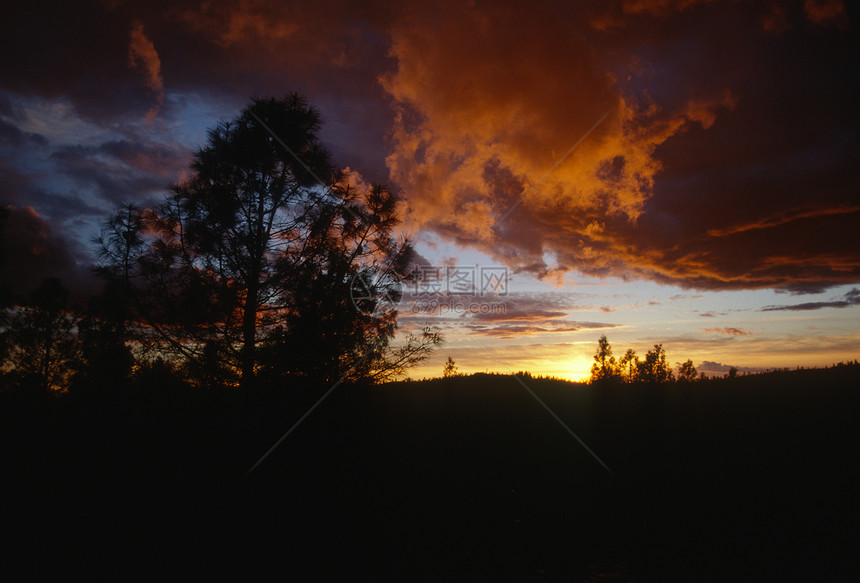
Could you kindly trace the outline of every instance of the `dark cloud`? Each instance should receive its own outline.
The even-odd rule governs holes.
[[[588,298],[582,295],[551,293],[512,293],[502,296],[471,294],[431,293],[408,293],[404,294],[399,313],[399,320],[409,325],[423,325],[429,322],[452,329],[460,329],[467,333],[502,338],[554,333],[570,333],[582,330],[612,328],[620,324],[578,320],[573,318],[576,312],[606,311],[601,308],[584,303]]]
[[[842,0],[805,0],[804,5],[805,12],[810,21],[821,26],[831,26],[839,28],[847,28],[849,24],[848,17],[845,6]]]
[[[447,317],[457,320],[463,318],[473,321],[493,322],[516,321],[544,321],[566,317],[572,308],[572,300],[565,300],[552,294],[513,294],[498,296],[492,294],[435,292],[419,291],[407,289],[401,301],[401,314],[420,314]]]
[[[77,224],[76,212],[105,211],[112,204],[155,192],[180,177],[190,152],[204,140],[203,127],[233,116],[252,97],[300,91],[323,112],[323,136],[339,163],[374,181],[390,181],[403,192],[406,224],[483,251],[514,270],[553,279],[573,270],[593,276],[644,279],[698,289],[773,288],[806,293],[860,280],[858,104],[860,95],[854,15],[839,0],[745,3],[723,1],[657,0],[467,4],[452,1],[388,3],[327,0],[312,3],[242,0],[232,3],[184,1],[55,3],[37,0],[8,7],[0,28],[0,144],[6,149],[0,167],[6,203],[34,207],[57,228]]]
[[[494,322],[519,322],[542,321],[550,321],[567,317],[569,313],[561,311],[551,311],[539,309],[530,309],[521,307],[516,309],[507,309],[503,312],[495,313],[477,313],[471,319],[483,322],[491,321]]]
[[[5,95],[0,94],[0,115],[7,115],[5,116],[11,115],[13,111],[11,103],[8,97]]]
[[[230,4],[155,1],[150,3],[87,1],[72,5],[38,0],[8,8],[0,25],[0,87],[0,148],[14,148],[0,159],[0,176],[16,178],[14,183],[4,181],[1,202],[34,208],[59,228],[81,221],[77,212],[87,206],[93,218],[106,215],[119,203],[153,197],[183,176],[192,151],[205,141],[205,128],[232,117],[253,97],[301,92],[323,112],[323,139],[332,145],[337,163],[350,166],[372,181],[386,182],[384,139],[394,117],[375,78],[386,64],[389,43],[384,22],[390,12],[362,3],[324,2],[313,4],[243,1]],[[85,233],[72,236],[84,240],[93,234],[96,222],[90,220]],[[45,130],[43,136],[32,131],[33,126]]]
[[[4,56],[0,70],[4,89],[24,95],[36,95],[51,99],[67,99],[74,104],[77,112],[91,119],[117,118],[135,110],[145,114],[151,104],[145,85],[128,66],[128,48],[132,22],[126,9],[110,10],[101,2],[58,3],[37,0],[29,3],[16,5],[5,11],[0,46]]]
[[[708,376],[726,376],[733,367],[740,373],[751,373],[760,372],[767,369],[752,367],[735,366],[706,360],[702,362],[696,367],[698,372],[706,374]]]
[[[0,250],[3,256],[0,262],[0,278],[15,297],[24,297],[38,287],[42,280],[48,277],[58,277],[70,291],[73,301],[83,302],[100,287],[86,260],[86,256],[75,243],[53,229],[50,222],[45,220],[32,208],[7,207],[8,213],[0,230]]]
[[[86,189],[93,195],[117,205],[129,200],[142,200],[156,192],[165,192],[187,166],[191,156],[190,152],[179,147],[118,140],[91,146],[78,145],[61,147],[51,155],[66,175],[77,183],[82,190]]]
[[[806,311],[817,310],[827,308],[845,308],[860,305],[860,290],[854,288],[844,295],[843,299],[829,301],[815,302],[811,302],[789,305],[775,305],[763,307],[760,311],[766,312],[775,311]]]
[[[586,330],[613,328],[619,326],[615,324],[592,322],[565,321],[545,322],[541,325],[502,324],[493,326],[469,325],[464,326],[469,333],[505,339],[509,339],[521,336],[528,336],[552,333],[571,333]]]
[[[24,132],[14,125],[0,119],[0,143],[4,146],[16,148],[25,147],[33,147],[46,146],[49,142],[40,134]]]
[[[714,328],[701,328],[700,330],[706,333],[713,334],[719,334],[731,336],[748,336],[753,334],[747,331],[742,328],[730,327],[716,327]]]

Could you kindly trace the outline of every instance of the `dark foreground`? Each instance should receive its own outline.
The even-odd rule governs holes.
[[[856,366],[663,387],[586,387],[527,378],[523,380],[612,471],[611,475],[512,377],[485,376],[371,387],[339,387],[247,477],[248,470],[322,394],[296,388],[255,396],[182,390],[167,382],[103,397],[51,399],[0,394],[2,447],[2,570],[4,574],[162,579],[397,580],[731,581],[850,580],[858,576],[858,483],[853,477],[858,458],[859,375]]]

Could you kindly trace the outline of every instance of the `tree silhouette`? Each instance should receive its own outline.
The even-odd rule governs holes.
[[[221,123],[209,132],[208,144],[194,156],[191,178],[175,186],[163,203],[150,211],[128,206],[107,220],[101,238],[103,275],[110,281],[120,280],[142,326],[138,326],[138,345],[150,348],[154,354],[173,354],[204,376],[217,369],[223,381],[233,378],[247,387],[260,372],[271,378],[287,373],[328,381],[348,373],[367,377],[420,361],[441,338],[431,332],[396,350],[387,345],[395,333],[400,274],[405,274],[412,255],[411,244],[392,235],[398,222],[395,197],[381,185],[359,191],[332,164],[329,153],[319,142],[320,115],[295,93],[283,99],[256,99],[233,120]]]
[[[14,383],[44,392],[64,391],[69,387],[75,367],[79,359],[79,346],[75,331],[77,319],[66,310],[69,293],[57,278],[47,278],[30,296],[29,305],[16,308],[9,317],[2,334],[4,350],[0,367],[11,375]]]
[[[594,382],[608,381],[620,378],[620,371],[615,358],[612,353],[612,348],[605,335],[599,338],[597,351],[594,356],[595,363],[591,367],[591,381]]]
[[[688,360],[679,366],[678,376],[678,380],[684,382],[691,382],[696,380],[697,376],[697,371],[693,364],[692,360],[688,359]]]
[[[123,386],[129,378],[133,365],[132,352],[126,344],[126,314],[122,303],[109,287],[101,295],[91,299],[87,311],[77,322],[77,334],[80,345],[80,362],[72,386],[73,391],[104,395]]]
[[[632,383],[636,380],[638,373],[638,368],[640,363],[640,359],[633,349],[627,349],[623,357],[619,361],[619,367],[620,373],[624,381],[628,383]]]
[[[663,383],[670,382],[675,379],[672,371],[667,362],[665,353],[661,344],[656,344],[653,349],[649,350],[646,354],[644,360],[639,363],[637,380],[650,383]]]
[[[454,360],[449,356],[443,368],[443,378],[449,378],[453,377],[458,376],[458,368]]]

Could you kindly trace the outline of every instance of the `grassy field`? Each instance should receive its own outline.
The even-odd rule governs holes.
[[[163,381],[98,398],[35,398],[0,393],[3,446],[3,570],[19,575],[53,569],[66,579],[73,570],[93,575],[215,576],[243,579],[662,581],[847,580],[858,575],[858,484],[853,475],[857,462],[860,371],[856,365],[822,370],[792,371],[689,384],[596,387],[551,380],[488,375],[363,387],[338,387],[249,475],[248,470],[320,397],[322,392],[288,386],[267,395],[197,392]]]

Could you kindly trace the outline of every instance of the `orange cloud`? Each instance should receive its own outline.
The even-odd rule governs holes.
[[[316,77],[315,82],[341,87],[342,79],[336,79],[332,71],[323,69],[334,66],[339,72],[366,67],[369,59],[379,59],[372,44],[366,42],[367,26],[385,28],[385,21],[399,10],[394,7],[379,8],[372,3],[318,1],[313,3],[291,2],[272,2],[265,0],[240,0],[229,3],[207,2],[178,3],[167,11],[167,18],[187,28],[204,43],[211,43],[222,61],[220,69],[245,68],[243,72],[264,70],[274,74],[292,73],[290,83],[295,83],[295,78]]]
[[[381,84],[396,103],[397,113],[392,139],[393,152],[386,158],[392,179],[408,193],[406,214],[412,228],[431,228],[451,235],[463,243],[479,246],[514,266],[531,269],[544,263],[548,237],[559,236],[567,240],[560,248],[571,253],[570,239],[577,241],[575,260],[613,262],[601,248],[597,258],[591,242],[604,240],[600,218],[612,216],[634,224],[653,191],[654,179],[662,166],[653,153],[664,141],[696,124],[707,129],[714,124],[718,111],[734,102],[726,91],[713,99],[690,100],[678,111],[661,111],[644,96],[623,93],[613,76],[601,67],[592,48],[570,30],[570,20],[559,21],[545,6],[511,6],[489,14],[476,9],[417,12],[412,19],[397,23],[392,30],[392,56],[397,59],[397,71],[381,76]],[[509,38],[514,34],[524,41],[512,46]],[[544,265],[542,275],[550,274],[552,266]]]
[[[271,3],[265,3],[254,0],[240,0],[239,2],[221,5],[204,2],[198,7],[180,9],[176,8],[173,13],[176,19],[185,22],[197,30],[204,30],[212,34],[215,43],[225,47],[246,43],[252,39],[266,43],[278,43],[293,38],[301,28],[300,18],[290,13],[295,9],[289,6],[273,7]]]
[[[510,267],[555,280],[572,270],[598,277],[640,278],[695,288],[728,289],[776,287],[813,291],[856,279],[860,266],[850,222],[856,208],[856,178],[851,169],[849,99],[834,82],[819,91],[810,79],[831,77],[823,66],[841,54],[824,41],[802,50],[810,64],[803,75],[778,67],[777,54],[760,50],[766,8],[656,1],[615,4],[607,21],[598,10],[570,7],[563,20],[547,5],[508,5],[484,12],[476,8],[431,10],[413,6],[407,18],[393,20],[390,31],[395,69],[379,77],[382,86],[392,100],[396,115],[387,162],[392,180],[404,190],[406,225],[412,230],[429,230],[483,252]],[[712,19],[740,18],[742,13],[752,24],[727,35]],[[807,28],[797,33],[810,43],[820,38]],[[828,261],[802,268],[805,257]],[[798,258],[798,263],[776,264],[779,257]],[[665,40],[654,44],[655,26]],[[769,10],[774,18],[786,13]]]
[[[791,29],[791,25],[788,19],[788,15],[786,7],[780,4],[774,2],[769,5],[766,12],[762,15],[761,20],[762,27],[765,31],[777,34],[785,32]]]
[[[616,31],[626,28],[631,22],[631,17],[643,15],[661,18],[666,18],[677,12],[686,11],[696,5],[710,3],[715,0],[623,0],[619,3],[596,3],[596,9],[588,13],[587,19],[591,28],[604,32]]]
[[[147,112],[147,120],[155,119],[164,100],[164,90],[160,58],[152,42],[145,34],[142,22],[135,20],[131,31],[128,54],[128,61],[129,67],[141,71],[145,78],[145,84],[156,94],[157,105]]]
[[[714,237],[723,237],[752,230],[765,229],[787,224],[797,220],[838,215],[846,215],[860,212],[860,205],[840,205],[833,207],[816,208],[807,206],[800,208],[785,210],[770,216],[762,218],[756,221],[723,229],[710,229],[707,234]]]
[[[628,14],[639,14],[646,13],[660,16],[669,14],[673,12],[685,10],[697,4],[713,2],[715,0],[624,0],[622,3],[622,11]]]
[[[848,17],[843,0],[805,0],[804,5],[804,10],[808,19],[813,23],[824,26],[833,26],[839,28],[847,28],[848,24]]]
[[[403,196],[405,225],[489,254],[497,263],[562,283],[571,272],[713,289],[774,287],[795,291],[820,291],[834,285],[860,282],[860,241],[856,133],[858,114],[857,56],[853,37],[837,29],[847,10],[845,2],[723,2],[651,0],[468,3],[410,0],[392,5],[346,0],[292,3],[240,0],[230,3],[192,1],[172,3],[170,8],[120,6],[67,9],[55,23],[9,24],[8,44],[28,47],[3,67],[16,99],[63,97],[80,114],[114,129],[141,107],[185,132],[192,123],[172,116],[207,111],[225,118],[251,94],[276,95],[296,89],[324,113],[323,136],[340,164],[353,166],[371,181],[389,181]],[[145,193],[165,180],[164,165],[174,154],[151,156],[113,145],[108,151],[74,147],[51,153],[51,159],[86,197],[110,199],[123,192]],[[169,56],[177,98],[170,110],[160,107],[165,89],[161,61]],[[128,44],[128,63],[116,60],[110,48]],[[83,60],[106,75],[79,75]],[[32,193],[53,190],[27,178]],[[143,78],[148,90],[134,91],[134,77]],[[18,202],[24,207],[42,195],[29,194]],[[124,183],[115,170],[130,171]],[[38,74],[51,66],[57,75]]]

